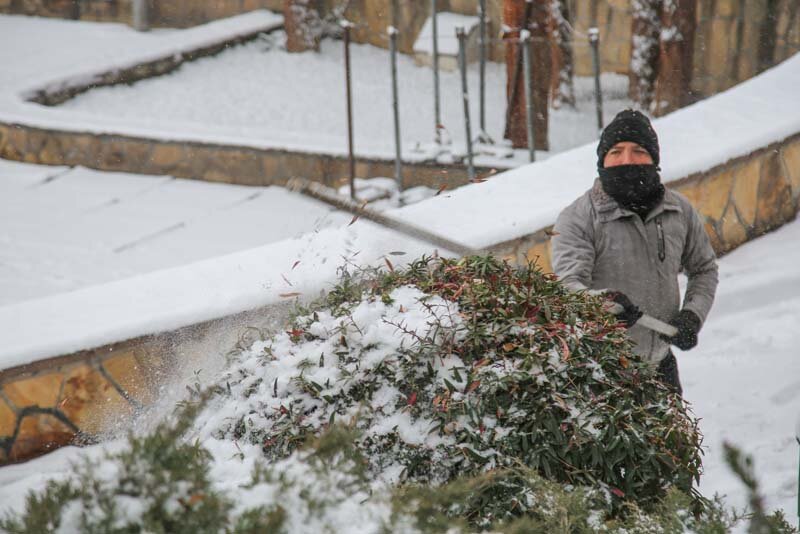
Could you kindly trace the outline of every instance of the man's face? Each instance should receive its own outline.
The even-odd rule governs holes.
[[[640,165],[653,164],[652,158],[647,150],[634,142],[624,141],[616,144],[607,152],[604,158],[603,163],[605,168],[623,165]]]

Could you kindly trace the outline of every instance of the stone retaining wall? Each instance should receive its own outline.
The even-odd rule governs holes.
[[[346,183],[349,178],[348,158],[342,156],[191,142],[172,142],[117,135],[96,134],[51,130],[0,122],[0,158],[47,165],[79,165],[99,170],[162,175],[243,185],[281,185],[293,177],[302,177],[334,187]],[[454,187],[468,182],[466,167],[460,164],[445,165],[421,162],[405,164],[403,168],[405,186]],[[394,176],[394,160],[357,157],[355,175],[361,178]],[[496,169],[476,168],[478,176],[492,175]]]
[[[0,465],[32,457],[68,443],[85,443],[96,439],[110,428],[127,428],[144,409],[153,402],[161,385],[175,376],[176,370],[186,366],[191,373],[192,355],[208,351],[212,339],[220,358],[250,326],[262,324],[281,314],[273,307],[185,328],[169,334],[149,336],[0,371]],[[800,206],[800,138],[799,134],[701,173],[690,176],[669,185],[687,196],[704,217],[716,251],[722,254],[793,219]],[[492,252],[516,262],[537,261],[546,270],[551,270],[548,227],[527,236],[495,245]]]

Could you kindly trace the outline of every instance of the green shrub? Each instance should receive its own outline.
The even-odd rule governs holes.
[[[624,330],[604,309],[599,298],[567,291],[552,277],[530,267],[519,270],[488,256],[459,259],[422,258],[401,271],[348,274],[321,302],[296,315],[287,331],[252,347],[226,377],[209,416],[201,418],[206,432],[219,438],[244,440],[261,446],[268,460],[285,458],[310,437],[318,435],[336,421],[359,430],[356,445],[368,461],[370,476],[398,483],[444,484],[462,476],[476,476],[499,469],[530,468],[552,482],[601,489],[612,509],[622,509],[627,501],[645,507],[658,503],[673,486],[688,492],[701,471],[699,430],[685,404],[665,388],[634,355]],[[501,509],[509,517],[527,514],[533,505],[517,497],[522,487],[507,479],[497,493],[504,496],[490,509],[476,510],[471,519],[478,525],[494,520]]]

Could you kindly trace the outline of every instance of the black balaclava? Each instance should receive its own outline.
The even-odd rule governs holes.
[[[664,197],[664,186],[660,183],[659,166],[660,156],[658,138],[648,118],[640,112],[628,109],[619,113],[603,131],[597,149],[599,178],[604,191],[623,207],[636,213],[643,219]],[[633,142],[647,150],[654,163],[650,165],[624,165],[605,168],[603,161],[608,151],[616,144],[624,141]]]

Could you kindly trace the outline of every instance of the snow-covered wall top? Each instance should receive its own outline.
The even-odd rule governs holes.
[[[388,253],[401,251],[407,254],[388,256],[396,264],[429,251],[430,247],[359,220],[346,228],[332,229],[256,249],[70,293],[0,308],[0,369],[144,335],[164,331],[286,300],[293,293],[310,295],[328,287],[344,257],[363,263],[382,262]],[[484,183],[473,185],[397,211],[395,215],[473,247],[483,247],[532,233],[554,222],[557,212],[588,188],[595,175],[594,143],[506,173]],[[800,132],[800,103],[795,95],[800,82],[800,55],[731,90],[655,121],[661,141],[663,176],[666,182],[701,172]]]

